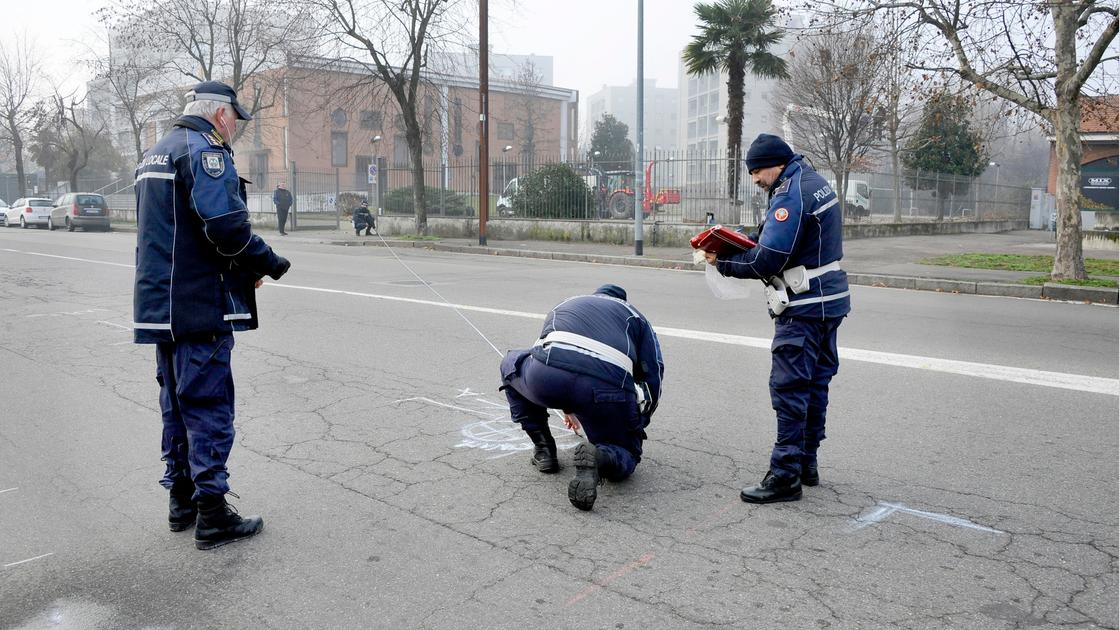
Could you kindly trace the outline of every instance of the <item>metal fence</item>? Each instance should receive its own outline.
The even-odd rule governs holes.
[[[640,203],[646,220],[667,223],[711,223],[757,225],[769,203],[765,192],[754,186],[743,167],[737,187],[728,184],[732,179],[728,158],[689,153],[649,151],[642,169],[649,182],[639,191],[631,162],[597,158],[573,162],[537,155],[498,154],[490,165],[489,217],[493,218],[621,221],[632,220],[635,204]],[[971,178],[932,173],[850,173],[843,214],[847,222],[903,223],[966,220],[1029,219],[1031,189],[1000,183],[998,170]],[[271,196],[277,184],[284,182],[295,200],[290,221],[295,228],[339,227],[362,198],[369,200],[370,207],[386,215],[414,215],[413,199],[414,175],[411,167],[379,160],[324,172],[298,170],[251,174],[253,181],[247,186],[249,210],[259,214],[275,214]],[[429,217],[476,217],[480,206],[477,161],[466,158],[444,162],[432,159],[422,165]],[[105,194],[114,210],[134,210],[134,194],[129,180],[104,178],[80,181],[83,189]],[[830,171],[820,170],[825,179],[834,180]]]

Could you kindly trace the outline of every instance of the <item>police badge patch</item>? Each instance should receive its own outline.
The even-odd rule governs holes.
[[[224,154],[221,152],[215,152],[203,151],[200,155],[203,170],[209,175],[214,178],[219,178],[224,174],[225,168]]]

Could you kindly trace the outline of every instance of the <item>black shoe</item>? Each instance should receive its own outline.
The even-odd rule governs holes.
[[[741,499],[746,502],[762,504],[786,501],[795,501],[800,499],[802,495],[802,484],[799,477],[789,478],[776,477],[770,470],[757,486],[742,490],[740,494]]]
[[[370,231],[367,230],[365,233],[366,236],[371,235]]]
[[[801,484],[805,486],[818,486],[820,481],[819,473],[817,464],[802,464],[802,469],[800,477]]]
[[[547,430],[534,430],[527,433],[535,447],[531,462],[533,466],[543,473],[556,473],[559,469],[556,445],[554,438]]]
[[[598,450],[594,445],[587,443],[581,443],[576,447],[574,455],[574,463],[576,467],[576,475],[569,483],[568,494],[571,504],[581,510],[588,511],[592,509],[597,497],[597,488],[600,482],[600,478],[598,462]]]
[[[224,496],[206,496],[199,500],[195,540],[196,549],[208,550],[253,536],[263,530],[263,519],[258,516],[242,517],[225,500]]]
[[[193,499],[194,485],[189,479],[185,481],[176,481],[170,490],[169,507],[169,514],[168,518],[170,531],[175,532],[182,532],[194,525],[197,517],[197,507]]]
[[[281,231],[279,234],[282,236],[286,236],[288,234],[285,232]]]

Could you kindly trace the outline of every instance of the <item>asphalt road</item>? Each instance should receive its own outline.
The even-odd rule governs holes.
[[[758,290],[747,300],[717,301],[697,273],[426,252],[336,247],[271,240],[294,263],[290,275],[258,292],[262,329],[237,336],[238,436],[229,467],[240,510],[265,516],[266,530],[256,538],[210,552],[195,551],[190,534],[167,531],[153,347],[130,344],[133,235],[11,230],[0,230],[0,628],[1013,628],[1024,627],[1119,628],[1119,413],[1119,309],[1099,306],[855,287],[853,314],[839,331],[845,360],[833,385],[828,438],[821,451],[822,484],[796,503],[749,507],[737,494],[764,474],[775,428],[767,390],[769,322]],[[577,512],[566,499],[571,450],[579,438],[558,429],[563,471],[543,477],[528,464],[530,444],[509,420],[497,387],[499,351],[530,344],[551,305],[606,282],[619,283],[660,331],[667,367],[664,399],[650,428],[643,461],[631,481],[603,486],[593,513]]]

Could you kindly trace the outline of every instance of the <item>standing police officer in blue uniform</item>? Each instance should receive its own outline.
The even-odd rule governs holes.
[[[829,383],[838,370],[837,329],[850,310],[850,294],[846,274],[838,265],[842,255],[842,217],[838,199],[828,183],[778,136],[762,134],[750,145],[745,164],[755,183],[769,193],[770,205],[757,234],[751,235],[758,247],[739,253],[721,255],[707,254],[707,259],[724,276],[761,280],[765,283],[770,312],[775,321],[770,382],[772,404],[777,416],[777,438],[772,452],[769,470],[759,485],[741,491],[741,499],[752,504],[799,500],[803,485],[819,485],[817,452],[824,435]]]
[[[580,510],[592,510],[601,478],[618,482],[630,476],[640,459],[646,429],[659,402],[664,366],[657,336],[647,319],[627,301],[625,289],[608,283],[591,294],[569,298],[551,310],[539,338],[532,348],[509,351],[499,366],[513,421],[519,424],[535,445],[532,464],[542,472],[553,473],[559,470],[556,445],[548,424],[548,408],[563,410],[568,428],[583,428],[590,443],[580,443],[573,458],[577,471],[568,488],[569,501]]]
[[[229,144],[238,120],[251,120],[231,87],[217,81],[205,81],[186,94],[184,114],[174,122],[172,129],[144,155],[135,172],[138,227],[134,300],[134,342],[155,344],[163,423],[162,458],[167,464],[161,484],[170,490],[169,523],[171,531],[182,531],[196,523],[195,542],[197,549],[209,549],[257,534],[264,526],[260,516],[240,517],[224,499],[229,490],[226,464],[234,439],[234,384],[230,364],[235,332],[258,328],[255,293],[265,275],[278,280],[291,266],[252,231],[246,206],[245,181],[238,176]]]

